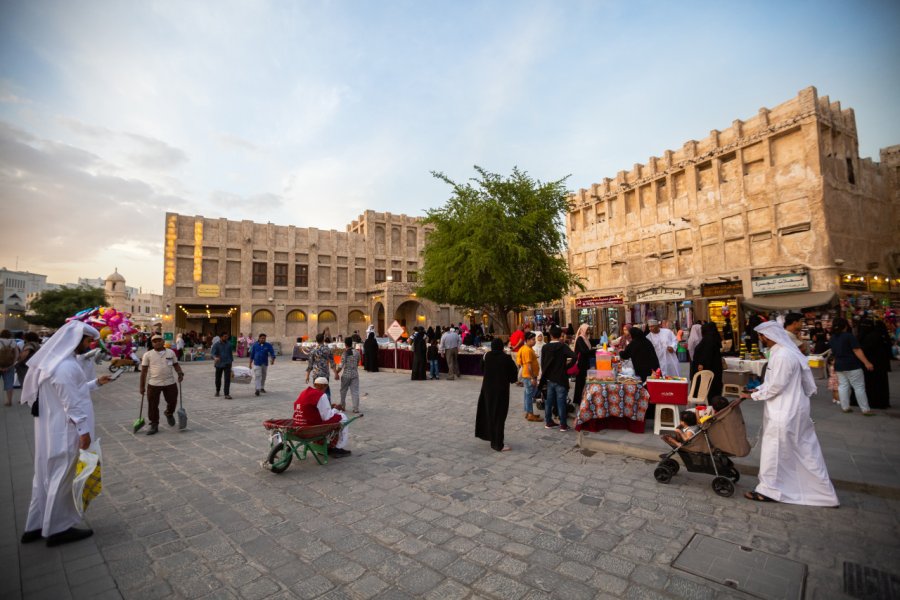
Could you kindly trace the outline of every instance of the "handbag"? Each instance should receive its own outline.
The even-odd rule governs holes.
[[[575,364],[566,371],[567,375],[572,376],[579,376],[580,370],[578,366],[580,358],[580,353],[576,353],[576,359]]]

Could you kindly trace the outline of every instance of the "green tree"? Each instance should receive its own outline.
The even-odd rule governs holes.
[[[29,309],[35,314],[29,314],[24,317],[30,323],[51,328],[58,328],[65,324],[65,319],[84,309],[106,305],[105,290],[100,288],[86,287],[78,287],[76,288],[64,288],[53,290],[47,290],[30,302]]]
[[[442,173],[432,172],[433,176],[452,186],[452,196],[442,208],[427,210],[426,222],[435,227],[428,235],[424,250],[424,262],[418,294],[433,301],[487,313],[499,327],[502,334],[510,333],[507,313],[561,298],[575,287],[583,289],[581,282],[567,267],[563,217],[569,207],[565,182],[568,176],[555,181],[539,182],[515,167],[508,178],[474,166],[478,176],[463,184],[454,182]]]

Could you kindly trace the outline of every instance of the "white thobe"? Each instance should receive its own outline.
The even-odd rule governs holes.
[[[805,378],[798,353],[777,343],[771,350],[765,382],[751,395],[754,400],[765,402],[757,492],[780,502],[816,506],[838,506],[839,502],[830,479],[810,415],[810,396],[816,392],[816,386],[811,374]]]
[[[676,377],[680,375],[679,363],[675,351],[677,348],[677,341],[675,335],[670,329],[664,328],[660,328],[659,333],[648,333],[647,337],[653,345],[658,359],[663,376],[669,376]],[[672,348],[673,352],[669,352],[667,348]]]
[[[94,440],[94,415],[90,392],[98,387],[96,379],[89,380],[84,363],[93,365],[87,361],[78,360],[74,355],[62,362],[39,387],[39,416],[34,419],[35,435],[35,457],[32,496],[25,527],[26,531],[41,530],[44,537],[64,531],[80,523],[82,519],[77,512],[73,497],[74,468],[79,454],[79,436],[88,432]]]
[[[323,422],[329,421],[335,414],[340,415],[342,424],[348,420],[346,414],[333,408],[327,394],[323,394],[319,399],[317,403],[317,408]],[[340,431],[335,447],[344,450],[348,442],[348,432],[345,426]]]

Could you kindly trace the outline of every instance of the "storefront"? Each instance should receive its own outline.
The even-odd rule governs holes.
[[[743,297],[743,284],[741,280],[701,284],[701,298],[699,302],[702,306],[698,307],[698,315],[704,315],[706,320],[715,323],[723,338],[723,350],[727,352],[731,350],[740,338],[742,326],[741,301]]]
[[[591,326],[591,338],[600,338],[604,332],[611,338],[620,336],[624,317],[624,298],[620,296],[600,296],[594,297],[576,298],[575,303],[575,313],[573,321],[578,324],[587,323]]]
[[[685,288],[656,287],[636,293],[629,312],[630,322],[635,324],[644,323],[651,319],[655,319],[661,322],[668,322],[670,328],[689,329],[693,324],[695,319],[694,304],[692,299],[688,299]]]
[[[832,291],[810,291],[809,273],[790,273],[752,278],[751,283],[752,297],[743,301],[744,312],[751,310],[768,317],[783,315],[789,312],[802,312],[811,320],[819,318],[830,320],[830,310],[835,305],[836,293]]]
[[[900,277],[892,278],[882,274],[843,273],[840,278],[840,311],[843,316],[851,320],[867,316],[880,319],[895,314],[900,307]]]

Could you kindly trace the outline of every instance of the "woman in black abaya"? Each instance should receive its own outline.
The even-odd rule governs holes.
[[[631,342],[620,354],[621,360],[631,359],[635,374],[638,377],[643,381],[655,370],[660,368],[659,361],[652,343],[647,339],[643,330],[637,327],[632,327],[628,330],[631,337]]]
[[[427,360],[426,361],[427,345],[425,338],[424,328],[420,327],[415,327],[412,339],[412,358],[411,371],[411,380],[426,380]]]
[[[475,436],[480,439],[490,441],[492,449],[496,451],[509,451],[511,447],[504,445],[504,429],[509,407],[510,385],[516,383],[518,376],[518,370],[512,358],[504,352],[504,342],[498,338],[491,341],[491,350],[485,355],[483,368],[484,373],[481,391],[478,402],[475,429]]]
[[[696,347],[691,360],[690,371],[691,382],[695,373],[701,370],[707,370],[712,372],[714,376],[707,395],[710,399],[721,394],[723,387],[723,371],[721,349],[721,340],[715,323],[707,322],[701,326],[701,340]]]
[[[888,374],[891,370],[891,347],[890,336],[884,321],[876,321],[874,326],[863,333],[860,338],[860,346],[866,357],[874,367],[872,371],[864,370],[865,386],[870,408],[877,409],[883,409],[890,408],[890,399]]]
[[[364,355],[364,367],[367,372],[378,372],[378,345],[374,331],[370,331],[366,340],[363,345]]]

